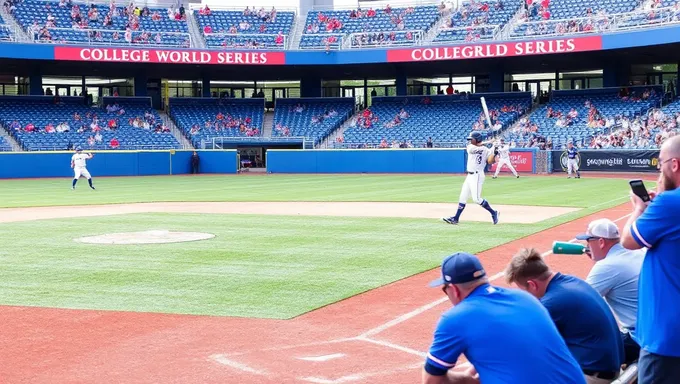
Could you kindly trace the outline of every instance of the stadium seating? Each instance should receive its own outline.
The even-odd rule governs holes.
[[[116,44],[129,44],[125,39],[125,28],[129,19],[122,14],[123,7],[118,7],[120,17],[112,17],[112,26],[103,26],[103,20],[109,13],[109,5],[104,4],[95,5],[99,15],[98,22],[89,21],[87,30],[76,29],[72,28],[71,6],[59,6],[59,2],[54,1],[24,0],[17,5],[15,17],[19,24],[28,31],[35,21],[41,27],[45,25],[48,15],[53,15],[56,28],[50,28],[51,39],[40,38],[41,41],[76,43],[82,42]],[[139,16],[139,30],[133,31],[132,38],[133,44],[174,46],[188,46],[189,35],[186,21],[171,20],[166,9],[154,8],[149,10],[151,15],[156,11],[159,15],[161,20],[155,21],[150,16]],[[80,9],[81,18],[87,19],[88,10],[90,6],[84,4],[72,3]],[[88,30],[100,30],[100,35]],[[143,36],[144,31],[148,34]]]
[[[226,46],[230,47],[249,46],[249,42],[257,42],[257,46],[261,48],[283,48],[283,44],[276,44],[275,39],[277,34],[280,33],[286,37],[290,34],[295,18],[295,13],[287,11],[277,11],[275,20],[264,22],[254,14],[244,15],[242,11],[233,11],[211,10],[210,15],[202,15],[198,10],[194,10],[194,15],[202,32],[207,25],[214,31],[210,34],[204,34],[206,41],[207,47],[219,47]],[[235,35],[231,34],[225,36],[231,27],[237,28],[239,32]],[[247,30],[243,30],[239,27],[241,23],[246,23],[250,26]],[[264,31],[260,32],[262,25],[266,28]]]
[[[554,0],[549,2],[548,12],[550,13],[549,20],[545,20],[541,12],[541,2],[537,2],[527,12],[528,20],[532,23],[524,23],[516,25],[511,33],[512,37],[555,35],[579,33],[600,33],[616,27],[620,28],[649,23],[652,21],[645,22],[646,14],[621,17],[617,20],[614,15],[634,11],[640,2],[636,0],[607,0],[603,1],[593,0]]]
[[[5,151],[10,151],[12,150],[12,146],[2,137],[0,137],[0,152]]]
[[[134,128],[129,124],[128,119],[139,117],[144,118],[145,112],[152,114],[156,122],[160,123],[160,117],[150,106],[150,98],[122,98],[116,103],[116,98],[104,98],[104,104],[117,104],[124,109],[125,113],[120,115],[116,112],[109,113],[103,108],[85,106],[81,97],[62,97],[59,105],[55,105],[53,97],[45,96],[26,96],[10,97],[0,97],[0,121],[20,144],[28,151],[51,150],[63,150],[70,146],[80,146],[84,149],[111,149],[110,142],[115,138],[119,141],[120,149],[177,149],[182,147],[171,133],[155,133],[153,129]],[[89,129],[79,134],[78,130],[82,127],[89,128],[92,120],[88,115],[96,114],[100,121],[102,141],[93,145],[88,145],[88,138],[96,134]],[[64,122],[71,126],[68,132],[46,133],[44,127],[50,123],[55,127]],[[36,132],[18,131],[10,127],[15,120],[24,128],[30,123],[35,124]],[[104,129],[109,119],[118,118],[118,128],[114,130]],[[81,120],[74,119],[74,113],[80,114]]]
[[[11,40],[12,36],[10,29],[6,26],[2,17],[1,15],[0,17],[0,41]]]
[[[502,2],[503,6],[496,9],[495,5],[491,3],[477,3],[474,8],[468,3],[464,4],[462,9],[453,13],[450,17],[451,19],[450,28],[441,30],[433,41],[439,42],[493,39],[496,28],[501,29],[517,13],[521,5],[521,1]],[[485,5],[489,8],[480,8]]]
[[[559,91],[553,91],[552,100],[532,113],[528,118],[532,123],[536,123],[539,129],[537,133],[545,138],[552,139],[554,148],[559,148],[565,145],[568,141],[572,141],[580,146],[588,145],[592,136],[602,132],[607,128],[601,127],[589,128],[588,123],[589,107],[586,106],[586,102],[590,102],[604,118],[626,117],[631,118],[645,113],[649,108],[659,105],[661,92],[657,89],[645,100],[638,99],[648,87],[630,87],[633,98],[619,98],[619,88],[610,88],[587,90]],[[547,117],[548,108],[552,108],[553,112],[560,112],[565,115],[573,108],[578,112],[578,117],[574,119],[571,124],[565,127],[556,126],[557,117]],[[519,132],[506,132],[505,137],[521,146],[530,140],[532,133]]]
[[[354,109],[354,98],[324,98],[320,99],[277,99],[276,104],[272,137],[288,136],[293,137],[304,137],[312,141],[316,145],[333,131],[341,126],[346,120],[352,116]],[[288,128],[288,134],[286,134],[285,128]],[[300,107],[300,111],[295,110]]]
[[[394,141],[401,143],[409,141],[415,146],[422,146],[430,136],[436,144],[449,143],[464,143],[467,136],[473,128],[473,124],[478,121],[483,111],[479,98],[484,94],[473,95],[468,99],[459,95],[444,96],[390,97],[373,97],[373,104],[370,109],[379,119],[371,128],[364,128],[359,125],[347,129],[344,133],[344,143],[349,146],[361,144],[366,144],[376,146],[384,139],[390,144]],[[528,110],[531,101],[529,93],[517,93],[513,94],[489,94],[485,95],[489,111],[497,110],[500,114],[498,119],[502,126],[506,127],[518,118],[522,112]],[[383,125],[391,121],[402,108],[411,116],[402,120],[401,124],[390,128]],[[503,107],[515,107],[515,111],[500,112]],[[432,103],[427,103],[428,98]]]
[[[370,34],[384,32],[389,38],[389,32],[395,31],[393,44],[402,44],[412,42],[406,36],[406,31],[426,31],[432,27],[439,18],[439,12],[436,6],[432,5],[412,7],[413,13],[406,13],[407,8],[393,8],[389,14],[383,9],[375,9],[376,15],[372,17],[350,18],[350,10],[332,10],[320,12],[310,11],[307,15],[304,32],[301,39],[300,48],[314,48],[325,47],[325,40],[330,36],[337,37],[337,43],[330,44],[330,48],[336,48],[341,44],[343,39],[354,33],[365,33]],[[341,24],[341,28],[328,31],[326,27],[327,23],[320,21],[319,16],[338,20]],[[391,19],[401,13],[404,24],[403,33],[396,33],[398,29]],[[318,25],[318,32],[310,31],[307,27],[311,25]]]
[[[232,128],[222,128],[218,129],[214,127],[218,114],[223,113],[225,123],[230,120],[242,120],[246,128],[257,129],[258,133],[254,136],[261,136],[264,117],[264,99],[260,98],[239,99],[195,98],[170,98],[170,116],[188,139],[198,148],[203,148],[202,142],[209,143],[216,137],[248,137],[248,129],[241,130],[238,125]],[[192,128],[198,124],[199,131],[192,134]],[[210,122],[211,127],[206,127],[206,122]],[[245,125],[246,119],[250,119],[250,123]]]

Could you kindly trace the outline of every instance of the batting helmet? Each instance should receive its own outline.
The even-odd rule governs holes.
[[[475,131],[473,132],[471,132],[467,139],[470,140],[474,139],[478,143],[482,141],[483,139],[481,132]]]

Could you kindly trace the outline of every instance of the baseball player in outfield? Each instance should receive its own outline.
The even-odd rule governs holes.
[[[510,156],[510,147],[506,144],[504,139],[500,139],[500,145],[497,149],[499,154],[499,160],[494,174],[493,179],[496,179],[500,171],[503,166],[507,166],[516,178],[519,178],[519,176],[511,163]]]
[[[491,142],[482,142],[482,134],[479,132],[472,132],[468,138],[471,142],[467,146],[466,150],[468,155],[467,164],[467,175],[460,194],[458,209],[456,215],[452,217],[443,218],[443,221],[450,224],[458,224],[460,216],[465,208],[468,198],[472,197],[473,201],[480,205],[490,213],[494,224],[498,224],[499,212],[493,209],[486,200],[481,198],[481,192],[485,177],[484,171],[490,156],[495,153],[495,146],[489,148],[483,145]]]
[[[74,171],[74,178],[72,182],[72,189],[75,189],[76,184],[80,177],[83,176],[87,178],[90,187],[94,190],[95,188],[92,183],[92,178],[89,172],[86,167],[86,160],[92,159],[94,155],[90,153],[86,154],[82,153],[82,149],[79,145],[76,149],[76,153],[72,156],[71,163],[71,167]]]
[[[568,147],[566,152],[567,154],[567,162],[568,178],[571,178],[572,172],[576,172],[576,178],[580,178],[580,174],[577,160],[578,150],[573,144],[572,142],[568,142]]]

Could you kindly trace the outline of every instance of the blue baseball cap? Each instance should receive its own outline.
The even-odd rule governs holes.
[[[81,151],[83,149],[79,146],[78,146],[74,149],[77,151]]]
[[[470,140],[470,139],[474,139],[479,142],[480,142],[483,140],[482,133],[477,131],[473,131],[475,132],[471,132],[467,139]]]
[[[461,284],[473,281],[485,276],[486,273],[479,259],[474,255],[467,253],[459,252],[445,258],[442,263],[441,268],[442,278],[433,281],[428,285],[431,287],[435,287],[447,284]]]

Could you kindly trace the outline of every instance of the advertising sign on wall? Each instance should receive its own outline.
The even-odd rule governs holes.
[[[586,150],[578,152],[577,161],[580,170],[587,171],[622,172],[657,172],[659,150]],[[553,172],[567,172],[567,156],[565,151],[553,151],[552,158]]]
[[[510,159],[511,163],[517,172],[533,172],[534,152],[524,151],[520,152],[510,152]],[[499,163],[495,162],[497,163],[492,164],[489,173],[494,173]],[[510,173],[510,169],[504,166],[500,172],[503,173]]]
[[[455,60],[485,58],[567,53],[602,50],[602,36],[591,36],[586,37],[521,41],[514,43],[469,44],[443,47],[422,47],[409,49],[387,50],[387,62],[413,62],[447,60]]]
[[[54,47],[55,60],[103,62],[150,63],[195,64],[238,65],[285,65],[285,52],[263,52],[219,51],[156,49],[119,48],[95,47]]]

